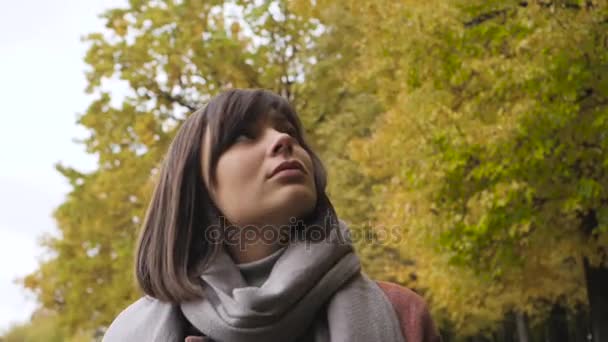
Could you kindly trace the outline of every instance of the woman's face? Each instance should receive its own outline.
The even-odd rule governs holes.
[[[293,136],[295,129],[287,119],[279,114],[268,114],[243,132],[219,158],[216,171],[217,177],[216,187],[210,186],[209,175],[202,175],[213,201],[229,222],[237,226],[254,225],[261,228],[266,225],[278,226],[291,223],[290,218],[301,218],[313,210],[317,199],[312,160],[307,152],[301,147]],[[207,130],[203,148],[202,169],[205,174],[208,168],[210,131]],[[275,169],[284,161],[295,161],[300,163],[302,170],[285,170],[274,174]]]

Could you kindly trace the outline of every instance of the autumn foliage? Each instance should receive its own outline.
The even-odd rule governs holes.
[[[97,96],[77,121],[91,133],[82,145],[99,159],[97,171],[81,173],[76,165],[57,165],[57,169],[71,182],[72,190],[55,214],[60,233],[43,241],[53,256],[23,281],[36,294],[41,308],[54,313],[54,324],[74,336],[92,336],[109,324],[119,311],[139,296],[132,275],[133,247],[161,159],[174,133],[186,116],[224,88],[267,87],[291,100],[302,118],[309,138],[329,169],[329,193],[341,217],[350,222],[360,239],[356,241],[365,269],[372,277],[406,284],[424,295],[443,330],[458,338],[499,331],[508,316],[525,317],[530,329],[546,320],[557,307],[574,314],[582,312],[591,315],[592,330],[599,336],[597,321],[608,325],[608,285],[608,253],[608,5],[602,1],[456,1],[424,0],[212,1],[131,0],[128,7],[105,12],[106,30],[86,36],[88,92]],[[130,91],[123,99],[112,94],[112,83],[123,82]],[[388,228],[397,239],[382,239],[379,233]]]

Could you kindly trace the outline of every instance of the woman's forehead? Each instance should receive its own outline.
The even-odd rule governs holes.
[[[287,114],[285,113],[283,113],[277,110],[271,110],[267,115],[269,119],[275,122],[288,121],[290,121]]]
[[[279,123],[288,122],[290,121],[286,114],[274,109],[268,111],[261,115],[260,116],[259,121],[263,121],[265,120],[270,123]]]
[[[273,109],[269,109],[268,111],[261,112],[253,115],[247,116],[242,120],[245,121],[236,126],[241,126],[241,124],[258,126],[263,124],[272,125],[277,124],[292,123],[292,121],[288,115],[278,110]]]

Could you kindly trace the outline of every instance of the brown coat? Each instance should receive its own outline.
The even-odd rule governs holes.
[[[433,322],[429,311],[424,299],[413,291],[407,288],[393,283],[381,281],[376,281],[394,307],[401,326],[401,330],[405,338],[406,342],[440,342],[441,338]],[[187,336],[184,342],[211,342],[210,338],[199,336]]]
[[[401,325],[402,332],[407,342],[440,342],[441,339],[432,319],[426,303],[423,298],[410,289],[393,283],[376,281],[394,307]]]

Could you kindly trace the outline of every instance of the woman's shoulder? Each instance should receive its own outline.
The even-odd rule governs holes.
[[[375,280],[376,282],[387,296],[393,305],[399,306],[399,308],[404,307],[401,309],[421,313],[428,311],[428,307],[424,299],[419,294],[408,288],[391,282]]]
[[[103,342],[144,340],[149,341],[179,341],[180,337],[178,335],[181,322],[179,318],[179,310],[176,306],[169,303],[162,302],[151,297],[145,296],[130,305],[126,308],[116,317],[107,330],[104,335]]]
[[[394,283],[383,281],[376,281],[394,307],[401,325],[404,334],[408,342],[414,342],[441,341],[440,336],[431,316],[427,303],[419,294],[408,288]]]

